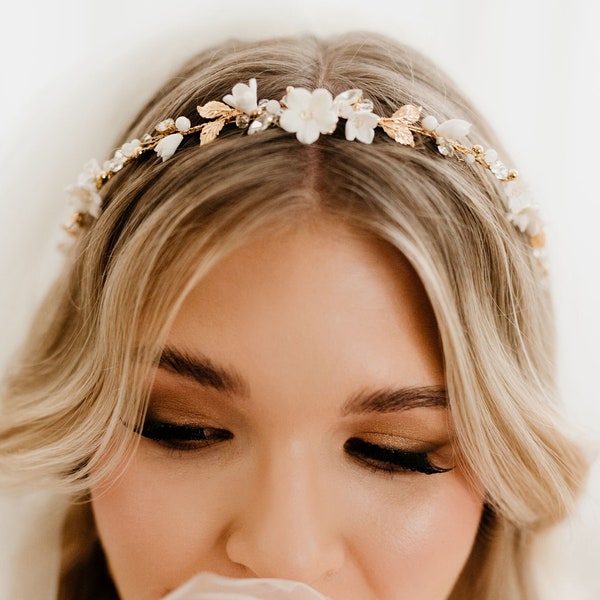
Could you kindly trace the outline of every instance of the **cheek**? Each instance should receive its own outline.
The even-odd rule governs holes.
[[[195,481],[183,478],[176,468],[169,468],[160,461],[147,461],[139,458],[134,460],[120,478],[109,485],[102,484],[91,490],[93,511],[99,535],[109,563],[109,568],[122,600],[154,600],[161,597],[202,568],[210,570],[218,569],[218,565],[212,565],[212,551],[220,543],[218,527],[223,523],[215,517],[223,508],[222,500],[217,494],[207,493],[210,483],[198,477]]]
[[[483,508],[483,498],[470,488],[463,476],[456,472],[431,476],[426,489],[411,490],[409,485],[398,493],[379,500],[377,510],[366,510],[363,506],[362,528],[356,550],[360,562],[377,580],[378,598],[418,598],[422,600],[438,600],[448,597],[460,573],[470,554],[477,532]],[[368,519],[364,520],[364,514],[372,515]]]

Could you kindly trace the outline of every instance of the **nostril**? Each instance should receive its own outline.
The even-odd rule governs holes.
[[[322,537],[290,536],[287,532],[277,538],[265,531],[258,532],[254,534],[249,530],[238,529],[229,536],[226,548],[229,559],[240,567],[245,575],[263,578],[277,578],[298,581],[311,585],[316,585],[320,582],[331,579],[342,567],[344,560],[344,554],[341,545],[336,544],[335,539],[326,540]]]

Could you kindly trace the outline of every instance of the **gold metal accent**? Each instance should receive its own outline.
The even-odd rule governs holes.
[[[540,231],[535,235],[530,237],[530,242],[531,246],[535,249],[540,249],[544,248],[546,240],[546,236],[544,231]]]
[[[202,118],[211,119],[230,116],[233,112],[237,114],[242,112],[223,103],[218,101],[211,101],[204,105],[197,107],[197,111]]]
[[[419,120],[422,108],[412,105],[405,105],[400,108],[389,118],[381,118],[378,123],[387,134],[397,142],[403,145],[415,146],[413,133],[416,129],[410,126]]]
[[[202,146],[212,142],[217,138],[220,132],[228,120],[222,117],[216,120],[206,123],[202,130],[200,137],[200,145]]]

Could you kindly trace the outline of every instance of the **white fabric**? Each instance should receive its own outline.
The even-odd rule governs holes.
[[[304,583],[287,580],[270,578],[252,578],[248,579],[224,577],[204,572],[193,577],[171,593],[164,597],[164,600],[329,600],[315,590]]]
[[[552,279],[558,313],[562,387],[569,411],[591,440],[600,436],[600,405],[595,378],[600,370],[600,298],[597,164],[599,85],[600,46],[596,29],[600,13],[595,3],[582,0],[505,0],[498,2],[419,0],[348,0],[344,2],[265,0],[252,3],[230,0],[227,5],[189,0],[163,2],[107,0],[60,0],[32,5],[11,0],[9,24],[0,35],[0,112],[4,121],[0,138],[0,296],[1,366],[19,339],[30,314],[61,261],[54,249],[65,211],[62,189],[74,180],[89,157],[107,158],[113,138],[177,63],[205,45],[233,36],[251,38],[307,31],[326,34],[361,28],[390,34],[426,52],[453,76],[500,133],[504,144],[548,213]],[[553,585],[548,597],[588,600],[600,598],[600,575],[596,565],[600,550],[600,475],[596,472],[579,516],[566,526],[561,538],[570,574],[562,586]],[[18,578],[31,584],[42,581],[40,590],[13,594],[9,578],[15,556],[15,539],[25,549],[33,531],[39,549],[51,544],[56,529],[45,527],[40,498],[25,504],[8,499],[0,508],[0,597],[51,598],[45,576],[30,577],[31,568],[54,569],[53,559],[39,563],[30,553]]]

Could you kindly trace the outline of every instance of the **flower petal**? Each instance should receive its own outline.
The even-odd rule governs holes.
[[[345,127],[345,137],[347,141],[352,141],[356,139],[358,134],[358,129],[355,125],[353,121],[347,119]]]
[[[163,162],[172,156],[175,152],[183,139],[183,135],[180,133],[175,133],[167,136],[163,138],[159,141],[154,149],[157,155],[161,158]]]
[[[289,109],[298,111],[298,112],[310,110],[311,97],[311,93],[307,90],[303,88],[294,88],[286,94],[286,105]]]
[[[317,113],[325,111],[331,111],[333,104],[333,98],[330,92],[325,89],[320,88],[313,91],[310,102],[310,107],[312,112]]]
[[[451,119],[439,124],[435,131],[438,135],[453,140],[457,140],[466,136],[469,132],[472,125],[468,122],[461,119]]]
[[[229,105],[248,114],[251,114],[257,110],[257,83],[255,78],[252,78],[249,82],[249,84],[239,83],[235,84],[232,90],[232,94],[229,94],[223,97],[223,101]]]
[[[358,129],[356,137],[360,142],[367,144],[371,144],[374,138],[375,132],[373,128],[366,127],[362,127]]]
[[[312,120],[305,122],[304,126],[297,131],[296,136],[298,140],[302,143],[307,144],[311,144],[316,141],[319,137],[319,128],[316,122]]]
[[[331,110],[324,111],[315,114],[313,120],[318,126],[320,133],[326,134],[332,132],[335,128],[338,121],[338,117],[336,113]]]
[[[286,131],[295,133],[296,132],[303,128],[306,121],[300,117],[299,111],[294,110],[284,110],[279,118],[279,125]]]

